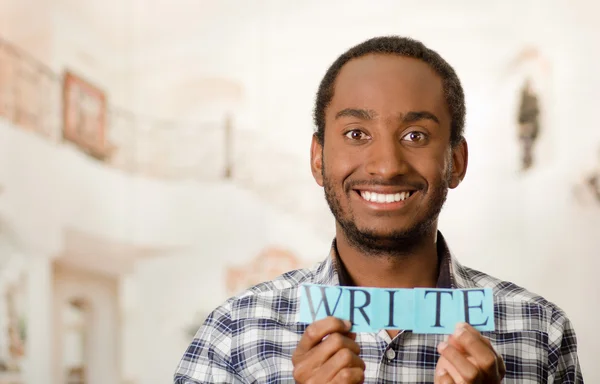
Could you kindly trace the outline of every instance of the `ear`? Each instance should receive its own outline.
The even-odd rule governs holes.
[[[461,142],[452,149],[452,172],[450,181],[449,186],[452,189],[456,188],[464,178],[466,174],[468,163],[468,146],[466,141],[467,140],[463,138]]]
[[[318,185],[322,187],[323,185],[323,161],[322,157],[323,151],[323,147],[315,134],[313,134],[311,146],[311,170],[314,178]]]

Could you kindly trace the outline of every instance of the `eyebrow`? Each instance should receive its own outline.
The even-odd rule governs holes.
[[[438,124],[440,124],[439,119],[433,113],[426,111],[413,111],[406,113],[401,119],[402,123],[411,123],[416,122],[422,120],[431,120],[437,123]]]
[[[363,120],[371,120],[375,119],[378,115],[376,111],[372,110],[352,108],[347,108],[340,111],[336,113],[335,119],[343,117],[352,117],[357,118]],[[405,114],[401,114],[399,119],[403,124],[412,123],[423,120],[430,120],[440,124],[439,120],[436,115],[430,112],[426,111],[411,111]]]
[[[335,119],[342,117],[354,117],[363,120],[371,120],[375,119],[378,115],[374,110],[359,109],[353,108],[347,108],[340,111],[336,113]]]

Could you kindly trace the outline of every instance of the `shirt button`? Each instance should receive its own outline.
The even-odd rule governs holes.
[[[385,354],[386,356],[389,360],[393,360],[396,356],[396,354],[394,350],[390,348],[390,349],[387,350]]]

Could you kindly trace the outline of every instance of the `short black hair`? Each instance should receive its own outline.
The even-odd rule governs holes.
[[[419,59],[430,65],[435,72],[442,78],[445,97],[451,116],[451,133],[450,142],[453,147],[463,140],[466,110],[464,92],[459,79],[453,68],[436,52],[428,48],[421,42],[410,38],[397,36],[385,36],[370,39],[351,48],[337,58],[327,71],[320,84],[316,97],[313,117],[316,128],[315,134],[320,143],[324,143],[325,111],[333,98],[335,81],[340,71],[344,65],[353,59],[362,57],[371,54],[391,54]]]

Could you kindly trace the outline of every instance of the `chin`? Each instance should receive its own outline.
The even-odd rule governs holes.
[[[371,234],[375,236],[388,237],[393,237],[407,233],[412,233],[417,226],[411,223],[398,223],[396,219],[392,222],[388,223],[388,220],[382,219],[384,220],[378,220],[379,222],[374,225],[358,225],[358,229],[362,232]]]
[[[411,229],[409,228],[398,227],[392,228],[387,227],[383,228],[379,227],[364,227],[358,229],[361,234],[370,238],[374,239],[378,239],[383,242],[390,241],[394,241],[394,239],[401,238],[408,236],[412,233]]]

